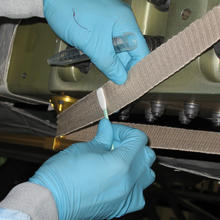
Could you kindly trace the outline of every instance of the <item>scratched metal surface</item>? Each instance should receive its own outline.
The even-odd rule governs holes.
[[[3,23],[7,20],[1,18],[0,23],[0,55],[1,53],[0,60],[0,85],[4,84],[5,78],[6,76],[7,66],[10,58],[9,54],[10,54],[11,43],[13,39],[13,35],[16,28],[16,23]]]

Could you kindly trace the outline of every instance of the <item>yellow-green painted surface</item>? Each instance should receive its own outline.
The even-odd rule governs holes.
[[[47,24],[40,22],[30,22],[30,24],[22,24],[18,29],[15,39],[8,76],[8,85],[9,89],[12,93],[41,98],[48,100],[52,93],[59,93],[64,92],[74,97],[78,98],[102,85],[107,79],[92,65],[88,74],[81,73],[76,67],[50,67],[45,60],[56,53],[66,48],[66,45],[56,37]],[[160,12],[151,4],[144,0],[126,0],[131,5],[143,34],[155,36],[159,35],[164,36],[166,40],[181,31],[193,21],[200,17],[210,9],[220,2],[220,0],[172,0],[169,12]],[[210,50],[187,66],[175,75],[153,89],[149,94],[144,97],[146,100],[155,95],[161,99],[166,99],[167,95],[174,96],[180,100],[186,100],[185,96],[192,97],[192,95],[202,95],[206,97],[210,95],[220,95],[220,89],[219,83],[220,79],[220,66],[219,61],[212,49]],[[183,20],[183,14],[186,10],[186,16]]]
[[[52,69],[47,63],[47,58],[51,56],[55,53],[56,49],[56,36],[48,26],[48,25],[40,20],[36,20],[39,22],[22,23],[18,28],[15,39],[11,58],[7,81],[10,92],[17,94],[47,99],[50,93],[48,86],[49,79],[49,75]]]

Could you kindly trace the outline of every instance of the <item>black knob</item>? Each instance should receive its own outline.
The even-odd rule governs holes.
[[[170,4],[170,0],[147,0],[151,3],[154,4],[157,9],[161,11],[165,11],[169,10]]]

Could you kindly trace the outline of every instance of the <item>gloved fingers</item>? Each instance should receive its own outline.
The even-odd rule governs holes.
[[[127,72],[136,64],[140,61],[147,55],[150,53],[150,52],[147,45],[145,40],[141,33],[138,33],[134,36],[136,36],[137,42],[137,48],[136,48],[133,50],[127,51],[122,53],[118,53],[117,55],[121,61]]]
[[[146,165],[149,167],[151,167],[156,159],[156,154],[155,153],[150,147],[146,146],[144,150],[145,154]]]
[[[121,143],[121,142],[114,140],[113,141],[114,149],[116,149],[120,147]]]
[[[137,48],[133,50],[129,51],[128,50],[128,55],[129,54],[131,58],[129,62],[126,67],[128,70],[140,61],[147,55],[150,53],[149,49],[144,38],[142,34],[138,31],[137,33],[136,31],[137,43]]]
[[[111,153],[118,157],[119,157],[124,160],[128,163],[133,161],[134,157],[137,156],[137,152],[138,152],[144,148],[147,142],[147,137],[144,132],[140,131],[141,130],[131,128],[123,125],[113,124],[113,129],[114,141],[116,141],[120,142],[120,144],[118,148]]]
[[[130,56],[130,60],[128,64],[126,66],[127,72],[133,66],[141,60],[148,54],[150,53],[149,49],[143,36],[139,28],[134,15],[131,9],[129,8],[127,8],[122,16],[115,25],[114,27],[113,34],[114,37],[121,36],[131,33],[133,35],[134,35],[136,42],[136,49],[135,49],[128,51],[128,53]],[[125,16],[128,19],[124,19]]]
[[[139,179],[137,184],[144,190],[145,189],[149,186],[154,182],[156,177],[155,173],[152,169],[148,167],[149,168],[145,169],[144,170],[142,173],[140,178]]]
[[[140,210],[144,208],[145,204],[145,200],[144,198],[143,191],[140,187],[140,186],[136,184],[132,190],[129,194],[126,199],[126,203],[123,206],[118,212],[115,217],[119,218],[120,217],[126,214]]]
[[[133,197],[129,208],[127,213],[135,212],[136,211],[143,209],[146,203],[145,200],[143,193],[144,192],[140,189],[136,189],[136,191],[137,191],[135,196]],[[139,188],[138,186],[137,188]]]
[[[85,48],[84,52],[88,55],[93,63],[111,80],[115,83],[118,84],[124,84],[127,79],[127,72],[121,61],[115,52],[112,41],[112,32],[110,31],[100,34],[102,33],[96,33],[93,37],[97,38],[97,43],[93,45],[89,44],[87,48]]]
[[[111,122],[107,119],[103,118],[99,123],[96,136],[95,137],[91,142],[96,142],[105,146],[106,150],[109,150],[111,148],[113,140],[113,130]]]
[[[85,153],[85,154],[89,152],[103,152],[103,150],[105,150],[109,151],[111,148],[113,140],[113,130],[111,122],[107,119],[103,118],[99,123],[96,135],[92,140],[86,143],[77,143],[70,146],[64,150],[58,153],[58,154],[62,154],[62,156],[67,155],[67,156],[71,154],[70,153],[77,157]]]
[[[124,208],[125,209],[121,212],[128,213],[143,209],[146,203],[145,200],[143,192],[145,188],[146,188],[151,184],[153,183],[155,179],[155,175],[153,171],[150,169],[148,169],[147,172],[144,172],[137,183],[136,182],[135,186],[131,192],[131,196],[128,197],[127,204],[130,204],[126,206],[125,204]]]
[[[117,55],[119,58],[121,62],[126,70],[127,71],[130,69],[127,69],[128,63],[130,62],[131,58],[129,54],[127,53],[129,52],[121,52],[123,53],[118,53]]]
[[[127,126],[119,124],[112,124],[113,132],[113,137],[114,141],[122,142],[120,143],[122,144],[128,140],[131,141],[137,141],[138,144],[146,144],[148,140],[146,134],[140,130]]]
[[[115,53],[116,52],[110,52],[106,51],[106,53],[104,57],[100,57],[92,58],[92,62],[111,80],[115,83],[120,85],[126,82],[127,78],[127,72],[124,67],[119,58]]]

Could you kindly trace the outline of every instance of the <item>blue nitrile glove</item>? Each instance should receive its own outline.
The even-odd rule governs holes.
[[[150,148],[145,146],[147,139],[146,135],[139,130],[121,125],[112,125],[107,119],[103,119],[100,123],[96,137],[91,142],[74,144],[65,150],[57,154],[44,163],[29,181],[43,186],[51,191],[56,203],[60,220],[96,219],[100,220],[105,219],[110,219],[121,216],[127,213],[141,209],[145,204],[143,196],[143,190],[147,187],[154,181],[155,175],[150,168],[155,159],[155,154]],[[110,151],[113,142],[116,150]]]
[[[59,37],[71,45],[76,47],[81,50],[90,57],[91,61],[110,79],[117,84],[123,84],[127,78],[127,71],[135,64],[148,54],[149,50],[136,22],[135,18],[129,6],[120,0],[44,0],[44,14],[49,24]],[[121,55],[117,55],[114,50],[111,38],[121,36],[126,33],[134,33],[137,38],[137,48],[129,53],[125,52]]]

